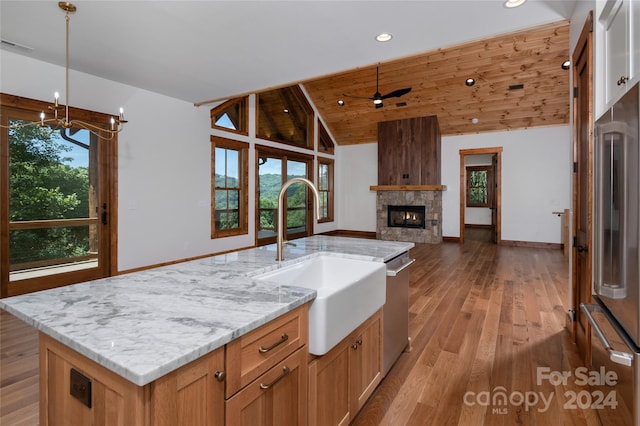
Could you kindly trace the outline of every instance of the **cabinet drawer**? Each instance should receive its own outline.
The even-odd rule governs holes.
[[[226,350],[226,359],[227,381],[226,394],[227,398],[231,396],[308,342],[308,305],[306,304],[273,320],[261,327],[238,338],[228,344]]]
[[[307,353],[305,349],[299,349],[269,370],[263,375],[226,401],[226,426],[258,425],[271,426],[295,426],[307,424]]]

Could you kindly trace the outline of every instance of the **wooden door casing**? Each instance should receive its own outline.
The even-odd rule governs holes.
[[[495,244],[501,244],[501,207],[502,203],[501,184],[502,154],[503,147],[490,147],[488,148],[463,149],[459,150],[460,160],[460,175],[459,179],[460,199],[459,207],[460,217],[460,233],[459,242],[464,243],[465,212],[466,202],[466,167],[465,156],[471,155],[493,154],[492,161],[492,165],[493,169],[492,174],[494,188],[493,195],[493,204],[496,210],[492,210],[492,225],[494,221],[493,215],[495,214],[495,222],[493,230],[493,238]]]
[[[592,283],[592,262],[590,250],[592,238],[593,173],[593,133],[592,100],[593,95],[592,60],[593,53],[592,40],[592,14],[590,14],[584,26],[572,59],[574,80],[574,198],[573,202],[574,218],[574,234],[572,290],[573,298],[570,316],[575,318],[572,328],[575,341],[585,362],[589,363],[590,351],[590,327],[586,318],[579,308],[580,303],[591,303]]]

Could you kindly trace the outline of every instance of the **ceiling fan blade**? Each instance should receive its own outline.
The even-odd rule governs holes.
[[[381,99],[385,99],[395,97],[400,97],[410,92],[412,88],[408,87],[410,88],[405,88],[396,90],[384,95],[382,95]]]

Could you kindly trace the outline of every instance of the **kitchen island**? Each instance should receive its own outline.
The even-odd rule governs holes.
[[[115,419],[112,424],[174,424],[173,419],[182,418],[179,412],[197,412],[215,423],[230,423],[236,421],[223,406],[234,399],[247,400],[248,396],[241,397],[248,383],[271,384],[285,376],[301,393],[297,416],[306,416],[306,373],[307,305],[315,296],[315,291],[251,278],[256,275],[301,261],[323,253],[379,262],[385,262],[409,250],[414,244],[338,237],[314,236],[296,241],[297,247],[287,247],[284,262],[275,262],[275,245],[245,250],[0,300],[1,307],[41,331],[40,367],[41,373],[41,421],[43,425],[56,423],[46,421],[66,410],[77,414],[66,421],[82,424],[98,415]],[[249,360],[250,366],[245,369],[243,352],[250,343],[268,349],[273,358],[265,363]],[[190,406],[202,392],[208,394],[203,407]],[[95,374],[104,375],[106,384],[94,378]],[[70,406],[81,404],[80,415]],[[293,368],[296,362],[304,368]],[[276,346],[271,352],[274,337]],[[86,393],[93,387],[93,395]]]

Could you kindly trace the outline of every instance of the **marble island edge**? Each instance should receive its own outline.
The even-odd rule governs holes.
[[[46,334],[137,385],[143,386],[314,299],[316,294],[313,290],[252,279],[255,275],[293,264],[324,253],[379,262],[385,262],[411,249],[415,244],[341,237],[313,236],[294,241],[297,247],[286,247],[285,262],[275,262],[275,245],[254,248],[87,282],[0,300],[0,307]]]

